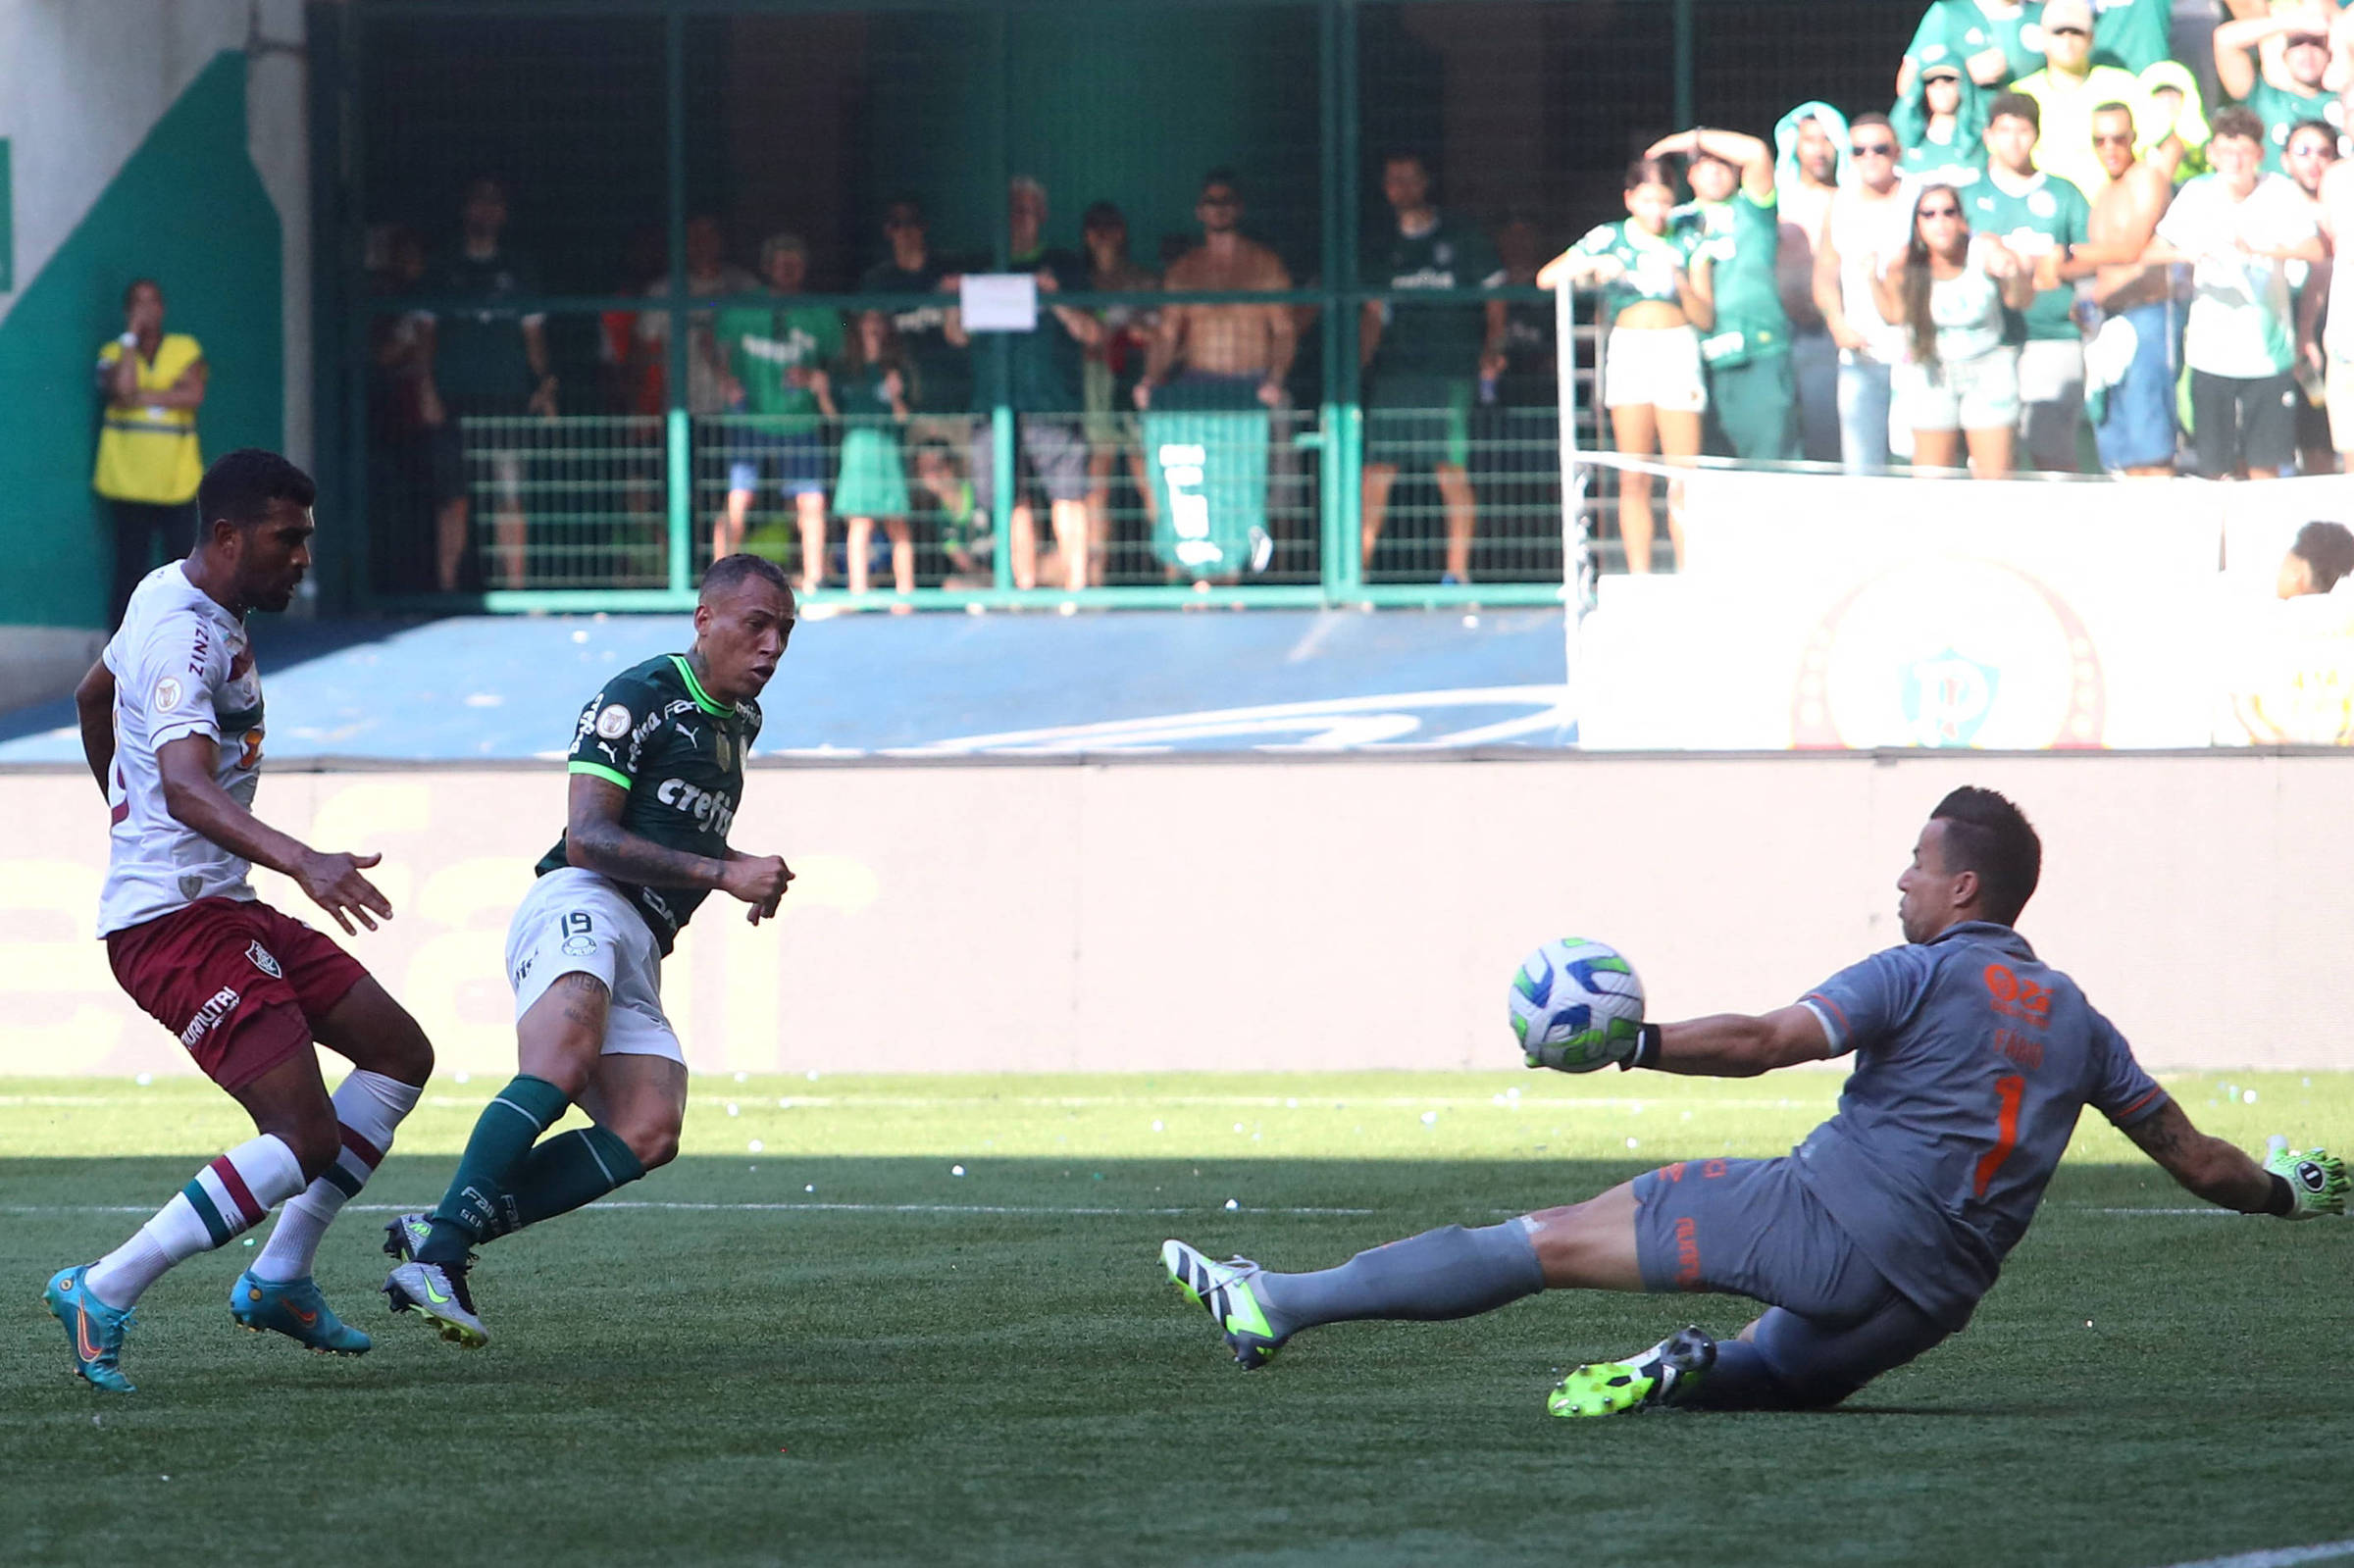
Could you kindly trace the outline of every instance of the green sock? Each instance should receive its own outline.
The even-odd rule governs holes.
[[[603,1127],[594,1125],[563,1134],[536,1146],[510,1184],[515,1229],[575,1210],[646,1174],[641,1164],[622,1138]]]
[[[535,1141],[563,1115],[570,1102],[558,1086],[531,1075],[517,1075],[486,1106],[472,1134],[452,1182],[433,1216],[432,1234],[416,1254],[422,1262],[461,1263],[470,1245],[516,1228],[516,1205],[507,1181],[519,1173]]]

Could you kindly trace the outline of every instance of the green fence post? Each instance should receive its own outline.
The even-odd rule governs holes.
[[[994,537],[993,568],[995,585],[1001,590],[1013,587],[1010,536],[1011,516],[1018,484],[1014,415],[1010,403],[1010,337],[996,331],[988,336],[987,373],[991,389],[989,436],[993,458],[992,513]],[[1010,266],[1009,188],[1012,173],[1010,144],[1012,98],[1009,0],[1001,0],[993,13],[994,80],[992,142],[995,152],[993,267],[1001,273]]]
[[[685,13],[673,6],[665,14],[667,239],[668,273],[666,366],[666,459],[665,481],[668,538],[667,586],[676,593],[691,587],[692,481],[691,420],[686,401],[690,375],[691,321],[683,306],[688,297],[686,243],[687,163]]]
[[[1690,126],[1698,122],[1696,72],[1696,0],[1673,0],[1672,93],[1675,126]]]
[[[1326,177],[1330,214],[1326,235],[1325,468],[1326,549],[1322,577],[1327,598],[1336,601],[1355,593],[1363,584],[1360,538],[1362,452],[1359,374],[1358,228],[1358,182],[1361,163],[1360,60],[1356,0],[1329,0],[1329,72],[1333,87]]]

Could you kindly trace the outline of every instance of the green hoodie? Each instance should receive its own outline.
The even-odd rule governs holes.
[[[1898,163],[1898,174],[1910,179],[1933,179],[1964,188],[1982,177],[1986,164],[1983,136],[1989,95],[1965,73],[1960,79],[1961,94],[1950,140],[1942,143],[1928,140],[1930,115],[1925,102],[1926,85],[1918,73],[1907,97],[1891,107],[1889,118],[1903,151]],[[1959,64],[1938,57],[1925,64]],[[1942,45],[1934,52],[1943,55]]]

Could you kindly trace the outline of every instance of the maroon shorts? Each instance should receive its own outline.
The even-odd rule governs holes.
[[[106,936],[111,965],[121,986],[140,1007],[180,1039],[206,1076],[232,1092],[260,1077],[311,1042],[315,1024],[368,975],[366,969],[326,936],[259,901],[215,896]]]

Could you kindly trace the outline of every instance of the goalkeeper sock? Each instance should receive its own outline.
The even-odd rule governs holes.
[[[361,1190],[391,1145],[395,1130],[421,1097],[422,1087],[362,1069],[353,1071],[336,1089],[333,1101],[339,1127],[341,1146],[334,1164],[281,1209],[278,1221],[250,1271],[260,1280],[285,1283],[311,1276],[320,1240],[344,1204]]]
[[[517,1228],[515,1201],[507,1182],[521,1169],[534,1143],[562,1117],[570,1101],[556,1085],[531,1075],[518,1075],[491,1100],[478,1120],[449,1188],[432,1217],[432,1233],[416,1254],[420,1261],[461,1266],[471,1245]]]
[[[534,1147],[510,1186],[514,1230],[575,1210],[644,1175],[644,1168],[625,1141],[606,1128],[593,1125],[552,1138]]]
[[[259,1223],[271,1209],[305,1188],[299,1162],[288,1144],[274,1135],[263,1135],[217,1157],[121,1246],[88,1267],[83,1283],[102,1301],[115,1308],[129,1308],[149,1286],[179,1261],[218,1247]]]
[[[1543,1277],[1533,1239],[1524,1219],[1479,1229],[1449,1226],[1369,1250],[1333,1269],[1307,1274],[1261,1274],[1253,1280],[1254,1292],[1281,1337],[1317,1324],[1365,1319],[1439,1321],[1477,1315],[1543,1290]]]

